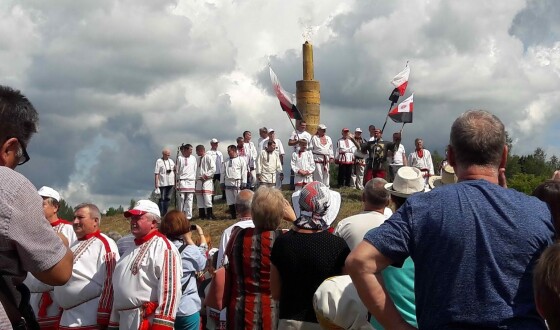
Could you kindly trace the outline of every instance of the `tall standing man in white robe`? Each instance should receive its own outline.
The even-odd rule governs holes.
[[[180,193],[179,210],[185,213],[186,217],[188,220],[192,219],[192,210],[195,188],[197,165],[196,157],[192,155],[193,148],[191,144],[181,145],[181,151],[182,155],[178,157],[177,171],[178,181],[177,188]]]
[[[54,300],[54,287],[43,283],[37,279],[29,272],[24,284],[30,289],[30,304],[34,311],[37,321],[42,329],[51,330],[57,329],[60,319],[60,306]],[[68,241],[70,247],[77,239],[73,229],[72,223],[63,219],[59,218],[57,213],[60,205],[60,194],[55,190],[46,186],[42,186],[38,191],[39,195],[43,198],[43,211],[46,218],[55,232],[64,235]]]
[[[361,147],[367,142],[362,136],[362,128],[356,128],[353,137],[351,137],[355,143],[356,147],[354,152],[355,158],[355,162],[353,168],[351,180],[353,185],[356,189],[363,190],[365,185],[363,184],[365,171],[365,158],[368,156],[361,151]]]
[[[63,286],[54,288],[54,299],[63,309],[60,321],[60,329],[85,329],[104,328],[108,326],[113,302],[113,290],[112,277],[116,262],[119,258],[118,250],[115,242],[107,236],[101,233],[99,229],[101,217],[98,207],[92,204],[83,203],[75,207],[73,227],[78,240],[71,247],[74,257],[74,263],[71,279]]]
[[[410,154],[408,158],[408,166],[416,167],[422,171],[425,182],[425,186],[428,186],[429,177],[434,175],[434,169],[431,154],[428,150],[423,148],[423,140],[420,138],[415,138],[415,151]]]
[[[245,189],[247,182],[247,165],[245,159],[238,156],[236,145],[230,145],[227,150],[229,157],[224,163],[222,169],[221,188],[226,190],[226,201],[228,205],[232,219],[236,219],[235,201],[240,190]]]
[[[250,184],[252,179],[250,173],[250,168],[253,167],[254,169],[254,161],[252,157],[250,146],[244,142],[244,138],[242,137],[238,137],[236,141],[237,143],[236,147],[237,149],[237,154],[239,158],[243,158],[247,166],[247,187],[250,187]],[[226,196],[227,198],[227,193]]]
[[[288,146],[293,147],[293,152],[299,151],[299,141],[302,137],[308,141],[308,149],[311,150],[312,139],[312,135],[306,131],[307,125],[304,120],[297,120],[296,123],[296,127],[297,129],[292,132],[288,141]],[[294,180],[295,174],[291,170],[290,177],[290,190],[294,190]]]
[[[181,295],[181,284],[182,268],[181,257],[176,247],[162,234],[157,229],[161,220],[159,210],[156,204],[148,200],[139,200],[132,209],[124,213],[125,217],[130,218],[131,233],[135,236],[135,247],[127,250],[115,267],[113,278],[114,294],[114,301],[111,316],[110,329],[125,329],[129,330],[144,329],[173,329],[175,319]]]
[[[257,169],[256,171],[258,180],[260,185],[271,187],[275,187],[277,174],[280,173],[280,177],[283,181],[283,171],[279,156],[277,152],[275,151],[276,145],[274,141],[268,140],[266,149],[261,151],[258,158],[257,163]]]
[[[254,189],[257,183],[256,172],[256,165],[258,154],[255,144],[251,141],[252,135],[250,131],[243,131],[244,148],[249,155],[251,160],[248,164],[249,168],[250,179],[248,182],[248,188]]]
[[[262,144],[261,149],[261,151],[265,149],[269,140],[270,140],[274,141],[276,145],[276,149],[275,149],[278,153],[281,163],[283,166],[284,157],[285,153],[283,145],[281,140],[276,138],[275,135],[275,131],[273,128],[269,128],[268,131],[268,138],[263,140],[261,143]],[[281,189],[283,178],[280,178],[280,174],[277,174],[276,183],[276,188]]]
[[[199,210],[199,219],[215,219],[213,212],[212,196],[214,192],[213,179],[216,169],[216,161],[211,155],[207,154],[203,145],[199,145],[196,147],[196,151],[198,158],[196,177],[195,192],[196,196],[197,206]]]
[[[219,141],[215,138],[210,139],[210,146],[211,146],[210,150],[207,150],[206,153],[208,155],[214,160],[216,170],[212,179],[213,191],[216,187],[216,185],[219,185],[221,173],[221,169],[224,157],[222,152],[218,149]],[[225,200],[225,192],[222,191],[222,199]],[[214,200],[214,194],[211,198],[212,204]]]
[[[337,162],[339,166],[338,175],[338,187],[340,188],[345,186],[350,188],[351,184],[351,180],[352,168],[354,164],[354,153],[356,149],[354,142],[350,140],[349,135],[349,129],[345,127],[342,131],[342,138],[339,139],[337,143]]]
[[[295,190],[298,191],[302,189],[306,184],[313,181],[313,173],[315,169],[315,163],[313,159],[313,154],[307,150],[307,146],[308,142],[304,139],[299,139],[299,151],[292,153],[291,163],[291,167],[295,174],[294,182],[295,184]]]
[[[330,164],[334,162],[334,154],[332,141],[330,137],[326,135],[327,126],[319,123],[316,136],[315,134],[311,139],[311,143],[309,147],[310,151],[312,152],[315,164],[315,169],[313,173],[313,181],[317,181],[323,183],[325,186],[330,187],[330,173],[329,175]]]

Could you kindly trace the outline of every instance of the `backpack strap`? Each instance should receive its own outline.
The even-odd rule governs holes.
[[[186,282],[182,285],[182,289],[181,291],[183,294],[186,288],[187,288],[188,284],[190,281],[194,272],[191,272],[188,276],[188,278]],[[179,253],[182,254],[182,253],[187,246],[187,244],[182,244],[178,249]]]

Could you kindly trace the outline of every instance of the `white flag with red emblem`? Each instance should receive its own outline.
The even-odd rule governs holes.
[[[412,123],[413,119],[413,93],[412,95],[399,104],[398,106],[394,108],[389,112],[389,116],[394,122],[401,123]]]

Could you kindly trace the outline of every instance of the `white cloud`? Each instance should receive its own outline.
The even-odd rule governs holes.
[[[153,183],[153,164],[163,146],[176,147],[182,143],[206,144],[212,136],[221,139],[223,149],[246,129],[252,130],[255,140],[257,128],[263,126],[274,127],[285,142],[292,129],[271,90],[267,66],[272,64],[286,90],[295,93],[295,81],[301,78],[301,45],[307,32],[314,45],[316,79],[321,81],[321,121],[329,127],[328,133],[335,139],[343,126],[365,128],[369,124],[382,125],[388,108],[389,80],[409,61],[412,69],[409,90],[415,93],[415,122],[405,128],[405,146],[410,150],[414,137],[422,136],[429,147],[442,150],[447,141],[450,124],[459,113],[470,108],[484,108],[495,112],[504,122],[514,138],[525,143],[516,145],[515,153],[528,153],[541,145],[549,154],[560,148],[559,140],[551,137],[560,125],[554,110],[559,101],[557,87],[560,83],[560,4],[556,1],[517,0],[497,3],[462,2],[438,0],[411,2],[313,0],[309,2],[287,1],[235,1],[203,0],[159,1],[105,0],[86,2],[63,0],[54,2],[30,1],[5,1],[0,4],[0,62],[10,64],[0,66],[1,83],[21,88],[40,111],[41,131],[30,144],[32,161],[20,169],[38,185],[52,185],[64,191],[72,205],[89,199],[106,208],[150,195]],[[387,133],[401,126],[388,122]],[[81,158],[89,161],[87,169],[78,162]]]

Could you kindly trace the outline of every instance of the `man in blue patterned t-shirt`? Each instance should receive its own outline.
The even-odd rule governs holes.
[[[546,205],[535,198],[500,186],[505,181],[504,172],[507,156],[504,126],[497,117],[485,111],[466,111],[452,125],[447,159],[460,180],[457,184],[446,185],[430,192],[413,196],[385,223],[367,233],[363,240],[347,259],[346,266],[364,303],[379,322],[387,329],[410,329],[399,314],[378,280],[382,270],[389,265],[400,266],[407,257],[411,255],[416,267],[415,287],[418,325],[422,329],[546,329],[545,324],[536,311],[531,280],[533,267],[541,252],[552,242],[554,234],[552,217]]]

